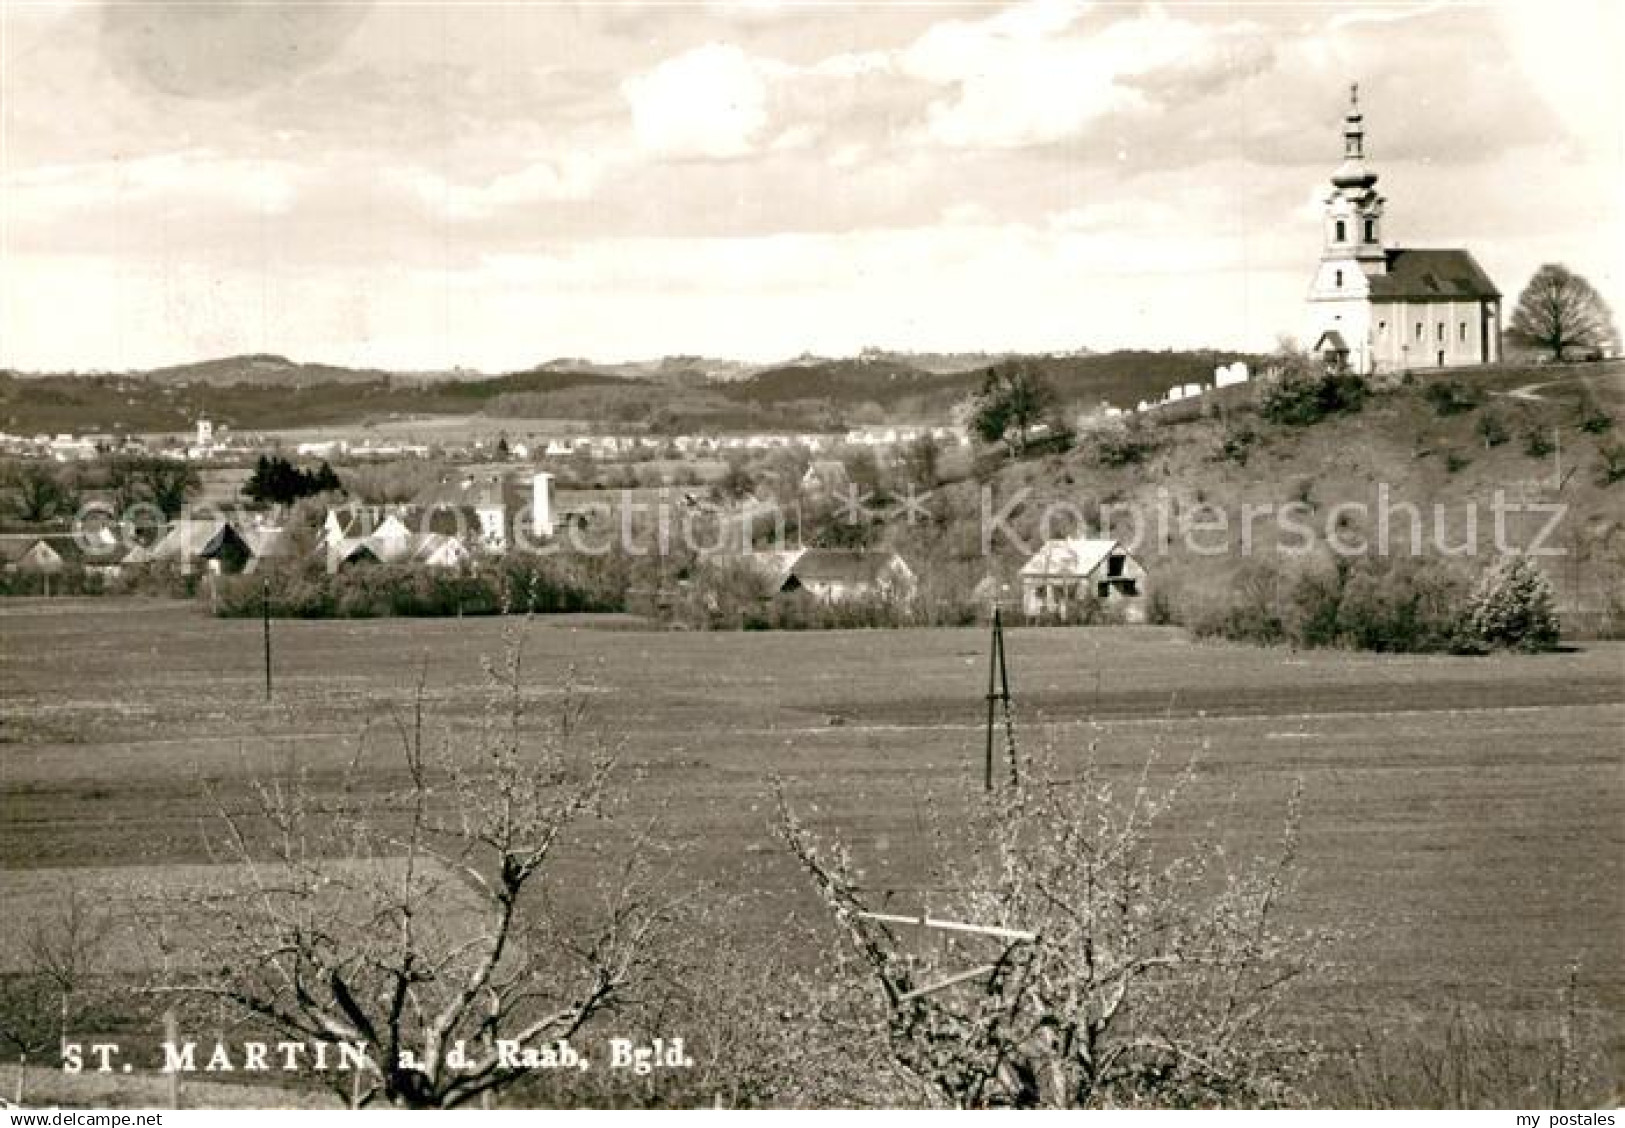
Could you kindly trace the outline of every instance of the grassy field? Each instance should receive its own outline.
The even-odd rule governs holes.
[[[1191,826],[1214,817],[1237,846],[1260,847],[1277,834],[1293,780],[1305,782],[1304,880],[1293,909],[1300,920],[1341,934],[1307,1017],[1334,1030],[1344,1014],[1442,1013],[1460,1002],[1507,1014],[1549,1010],[1577,960],[1585,1001],[1606,1013],[1617,1046],[1625,997],[1622,724],[1625,720],[1625,644],[1597,643],[1554,655],[1469,658],[1298,652],[1192,643],[1173,630],[1147,629],[1016,629],[1007,644],[1021,732],[1133,772],[1153,750],[1169,771],[1206,744]],[[209,822],[198,784],[263,776],[294,759],[320,773],[345,762],[369,724],[380,789],[390,782],[391,747],[378,722],[406,703],[422,670],[432,715],[458,738],[479,718],[482,658],[502,651],[504,622],[480,620],[276,622],[276,701],[264,703],[258,622],[209,619],[189,604],[138,600],[16,601],[0,607],[0,902],[17,918],[67,883],[110,889],[122,869],[203,863]],[[684,843],[692,877],[742,897],[764,940],[783,914],[812,905],[803,884],[768,833],[767,777],[777,772],[816,826],[840,828],[880,885],[898,890],[896,904],[919,903],[924,842],[917,813],[925,795],[979,780],[986,641],[983,631],[699,635],[626,630],[627,621],[564,617],[533,622],[526,633],[526,667],[540,708],[572,667],[600,722],[625,738],[626,784],[634,812],[659,812],[666,837]]]

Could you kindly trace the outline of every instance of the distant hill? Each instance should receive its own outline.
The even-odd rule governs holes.
[[[943,411],[979,387],[988,368],[1010,356],[989,354],[973,367],[943,372],[934,366],[945,357],[929,357],[917,364],[908,355],[869,351],[855,358],[836,360],[821,359],[767,369],[724,389],[735,400],[765,405],[824,400],[842,405],[875,404],[885,410],[908,403],[925,412]],[[1259,358],[1209,350],[1190,351],[1122,351],[1107,353],[1045,354],[1031,357],[1050,378],[1064,404],[1089,407],[1103,401],[1130,408],[1143,399],[1155,400],[1170,388],[1184,383],[1212,383],[1214,368],[1240,359],[1254,365]]]
[[[356,369],[320,364],[301,363],[277,354],[248,354],[150,370],[132,376],[159,384],[205,384],[215,386],[247,384],[271,387],[302,387],[321,384],[371,383],[388,378],[389,373],[375,369]]]
[[[0,429],[22,433],[74,431],[182,431],[202,415],[238,430],[359,425],[406,417],[481,414],[505,418],[569,418],[662,429],[836,429],[854,422],[939,420],[982,383],[988,366],[1008,358],[997,354],[910,354],[870,349],[850,358],[805,357],[765,367],[701,356],[669,356],[649,361],[603,364],[577,358],[556,358],[528,370],[492,375],[463,370],[400,373],[303,363],[273,354],[252,354],[120,375],[0,373]],[[1047,354],[1031,358],[1051,377],[1066,408],[1092,407],[1103,400],[1127,408],[1181,383],[1210,382],[1214,366],[1249,357],[1211,351]]]

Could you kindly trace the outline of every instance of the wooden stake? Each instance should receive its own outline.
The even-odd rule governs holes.
[[[993,787],[993,736],[994,722],[996,671],[999,653],[999,641],[1001,620],[999,607],[995,604],[994,610],[989,669],[988,673],[985,764],[984,777],[984,790],[991,791]]]
[[[269,611],[270,591],[269,579],[262,580],[262,617],[264,660],[264,683],[265,701],[270,702],[272,698],[272,657],[270,615]]]

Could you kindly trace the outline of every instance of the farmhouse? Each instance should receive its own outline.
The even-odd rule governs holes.
[[[1116,613],[1128,622],[1145,622],[1146,572],[1139,562],[1115,539],[1056,538],[1046,542],[1020,569],[1024,613],[1033,618],[1077,618],[1096,605]]]
[[[782,593],[805,591],[821,599],[832,602],[863,598],[912,599],[917,589],[917,580],[913,571],[896,552],[845,551],[825,549],[804,549],[797,553],[785,569],[776,590]]]
[[[1329,365],[1344,366],[1363,375],[1428,367],[1488,364],[1500,360],[1500,292],[1465,249],[1404,249],[1383,246],[1381,225],[1385,200],[1374,189],[1378,176],[1364,164],[1362,120],[1355,87],[1344,127],[1345,159],[1334,174],[1324,208],[1324,243],[1321,261],[1308,297],[1308,340]]]
[[[803,491],[813,496],[828,497],[846,493],[850,488],[851,482],[845,465],[837,460],[818,460],[811,464],[802,477],[800,485]]]
[[[435,532],[398,533],[393,526],[388,530],[362,538],[345,538],[327,546],[330,569],[370,563],[403,564],[437,569],[458,567],[470,561],[471,554],[463,542],[454,536]]]
[[[199,569],[215,574],[243,572],[256,557],[249,540],[229,520],[184,518],[171,522],[162,537],[152,546],[132,549],[125,562],[132,565],[169,564],[178,566],[184,574]]]
[[[0,569],[7,573],[33,575],[53,575],[61,573],[65,567],[63,556],[43,537],[36,535],[0,535]]]

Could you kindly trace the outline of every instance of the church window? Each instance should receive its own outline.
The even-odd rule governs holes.
[[[1343,243],[1346,239],[1346,225],[1344,220],[1338,219],[1335,224],[1335,241]]]
[[[1442,343],[1446,338],[1446,323],[1442,321],[1437,323],[1437,339]]]
[[[1378,330],[1379,334],[1386,334],[1386,320],[1379,320],[1378,325]]]
[[[1415,339],[1419,342],[1423,340],[1424,334],[1424,325],[1421,321],[1415,322]]]
[[[1468,325],[1467,321],[1460,321],[1458,329],[1458,340],[1463,343],[1467,341]]]
[[[1376,223],[1374,219],[1369,218],[1364,221],[1364,237],[1366,242],[1374,242],[1376,239]]]
[[[1340,289],[1343,285],[1343,273],[1340,269],[1335,272],[1335,286]]]

